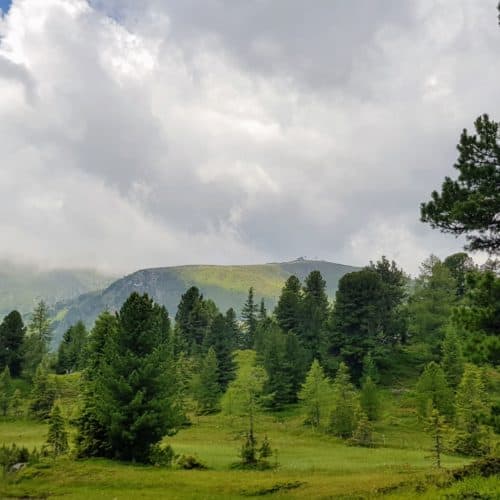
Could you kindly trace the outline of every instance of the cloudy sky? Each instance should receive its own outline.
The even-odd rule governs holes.
[[[496,0],[140,0],[13,0],[0,0],[4,13],[0,20],[0,257],[47,266],[90,266],[120,272],[144,267],[196,263],[251,263],[287,260],[302,256],[360,265],[385,253],[413,273],[430,252],[443,256],[461,248],[461,241],[435,232],[419,222],[419,206],[452,170],[459,132],[483,112],[500,118],[500,32],[496,17]]]

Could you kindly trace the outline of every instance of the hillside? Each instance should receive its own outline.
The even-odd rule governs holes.
[[[264,298],[267,308],[273,308],[276,302],[284,282],[293,273],[302,280],[313,270],[319,270],[327,282],[327,294],[333,299],[340,278],[345,274],[359,269],[354,267],[322,261],[311,261],[299,259],[291,262],[256,265],[223,266],[211,265],[195,265],[159,268],[141,270],[117,280],[104,290],[88,293],[58,306],[55,333],[56,342],[69,326],[80,320],[90,327],[97,316],[104,309],[117,310],[132,292],[147,293],[156,301],[166,307],[172,317],[175,313],[181,295],[191,286],[197,286],[207,298],[213,299],[222,311],[232,307],[239,312],[246,298],[249,287],[253,286],[257,300]]]
[[[76,269],[56,269],[48,271],[43,271],[33,267],[14,264],[8,260],[0,261],[0,318],[15,308],[23,314],[30,313],[36,301],[43,298],[49,305],[61,301],[67,301],[94,290],[103,289],[113,282],[116,277],[102,274],[94,270]]]

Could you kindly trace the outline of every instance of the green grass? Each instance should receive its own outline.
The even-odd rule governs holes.
[[[375,436],[378,446],[370,449],[348,446],[338,439],[304,425],[300,407],[291,407],[280,413],[258,415],[255,425],[257,439],[262,440],[267,434],[273,449],[277,449],[278,467],[264,471],[248,471],[233,469],[244,435],[247,423],[243,417],[218,415],[206,416],[191,416],[192,425],[163,440],[164,444],[170,444],[178,455],[194,455],[209,468],[204,471],[190,471],[134,465],[99,459],[87,460],[47,459],[16,474],[7,474],[0,483],[0,498],[131,499],[189,499],[276,498],[316,499],[337,498],[438,498],[445,490],[454,495],[466,490],[483,492],[498,491],[498,482],[473,478],[438,491],[428,477],[440,476],[430,463],[430,439],[425,435],[412,407],[411,392],[383,390],[382,397],[384,409],[380,421],[375,424]],[[40,449],[47,436],[47,424],[24,419],[0,419],[0,444],[15,444]],[[79,374],[56,376],[61,406],[68,422],[76,415]],[[444,468],[455,468],[469,461],[457,456],[443,456]],[[245,363],[245,352],[241,352],[240,361]]]
[[[0,489],[0,498],[8,495],[20,497],[39,496],[74,498],[192,498],[203,499],[246,498],[290,483],[294,488],[266,495],[266,498],[326,498],[345,494],[366,496],[376,494],[378,489],[390,488],[408,481],[415,481],[431,470],[428,452],[424,450],[388,446],[370,449],[350,447],[338,440],[302,426],[302,416],[293,410],[282,416],[261,415],[256,423],[257,436],[262,439],[267,433],[273,447],[278,449],[279,466],[276,470],[262,471],[244,471],[230,469],[236,460],[245,427],[245,420],[235,417],[215,416],[193,417],[193,425],[163,441],[172,445],[176,453],[195,455],[210,468],[206,471],[168,470],[100,460],[72,461],[68,459],[50,460],[24,470],[16,476],[8,477]],[[0,442],[40,447],[46,436],[46,425],[29,421],[9,422],[0,422]],[[444,457],[444,466],[453,467],[463,463],[462,459],[455,457]]]

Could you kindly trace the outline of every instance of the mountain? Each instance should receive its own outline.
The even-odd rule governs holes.
[[[94,270],[76,269],[56,269],[48,271],[43,271],[31,266],[15,264],[3,259],[0,263],[0,318],[7,314],[13,309],[17,309],[22,315],[31,312],[36,302],[41,299],[45,300],[49,305],[57,302],[70,300],[88,292],[105,288],[115,280],[117,276],[104,275]]]
[[[137,271],[114,282],[102,291],[87,293],[75,299],[57,305],[54,341],[57,342],[68,327],[80,320],[90,327],[99,313],[106,309],[113,311],[118,310],[126,299],[132,292],[147,293],[157,302],[165,306],[173,318],[181,296],[190,286],[197,286],[206,298],[212,299],[223,312],[232,306],[239,313],[247,296],[248,290],[252,285],[257,300],[264,299],[268,309],[274,308],[284,282],[293,273],[302,280],[313,270],[319,270],[327,282],[327,294],[333,299],[340,278],[347,273],[359,270],[359,268],[329,262],[299,259],[291,262],[254,265],[221,266],[215,265],[194,265],[148,269]]]

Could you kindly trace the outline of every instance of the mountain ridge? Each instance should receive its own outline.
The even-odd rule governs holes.
[[[175,316],[176,309],[182,294],[191,286],[197,286],[206,298],[212,299],[223,312],[232,306],[239,314],[250,287],[254,288],[256,300],[264,299],[266,306],[270,309],[274,308],[283,285],[287,278],[294,273],[302,282],[312,270],[320,270],[327,283],[327,294],[333,299],[340,278],[346,273],[356,271],[358,267],[318,260],[298,259],[290,262],[242,265],[197,265],[165,266],[141,269],[117,279],[104,289],[85,293],[71,300],[59,302],[55,305],[54,344],[58,343],[65,330],[78,321],[82,321],[90,328],[98,314],[105,309],[112,311],[118,310],[131,292],[147,293],[157,302],[166,307],[171,317]]]

